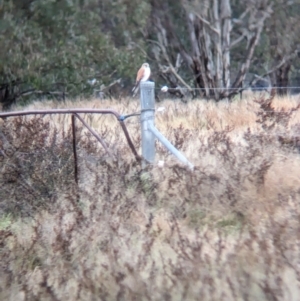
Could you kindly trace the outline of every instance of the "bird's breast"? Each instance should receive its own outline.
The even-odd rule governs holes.
[[[142,77],[141,81],[147,81],[149,79],[151,72],[150,68],[145,68],[143,78]]]

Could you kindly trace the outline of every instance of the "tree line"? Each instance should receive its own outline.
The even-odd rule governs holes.
[[[137,69],[145,60],[151,64],[152,77],[158,85],[166,84],[180,96],[187,91],[194,97],[208,97],[217,100],[232,97],[247,85],[253,86],[259,81],[268,80],[272,86],[285,87],[277,92],[286,93],[292,77],[297,75],[299,69],[300,41],[299,28],[300,0],[252,0],[246,1],[230,0],[52,0],[3,0],[0,5],[0,101],[6,109],[13,103],[26,101],[32,99],[76,97],[93,95],[93,93],[108,94],[113,91],[118,98],[128,94],[134,82]]]

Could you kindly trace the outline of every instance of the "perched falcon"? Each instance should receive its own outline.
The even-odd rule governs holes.
[[[132,90],[133,96],[135,96],[139,89],[140,82],[143,81],[147,81],[149,79],[151,72],[150,67],[148,63],[144,63],[138,71],[136,79],[136,83]]]

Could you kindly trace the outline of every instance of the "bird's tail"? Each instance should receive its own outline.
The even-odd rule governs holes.
[[[132,95],[134,98],[139,90],[139,83],[141,82],[137,82],[133,88],[132,91]]]

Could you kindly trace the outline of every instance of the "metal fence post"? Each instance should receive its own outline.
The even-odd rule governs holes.
[[[71,117],[72,127],[72,137],[73,135],[72,143],[73,147],[74,163],[74,173],[76,185],[78,186],[78,171],[77,158],[76,141],[76,131],[75,120],[75,116],[73,113]]]
[[[147,81],[140,83],[140,92],[141,114],[141,121],[142,143],[142,155],[144,160],[143,163],[143,168],[146,162],[153,164],[155,157],[155,137],[148,127],[154,126],[155,106],[155,97],[154,93],[155,83]]]

